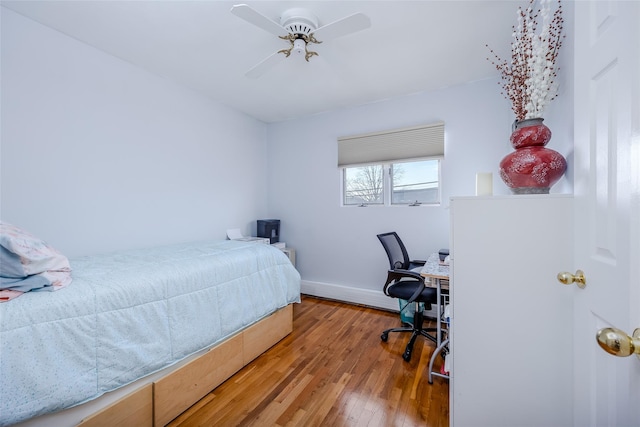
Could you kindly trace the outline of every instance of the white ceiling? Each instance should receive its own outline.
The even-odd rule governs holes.
[[[151,72],[168,78],[265,122],[275,122],[336,109],[497,76],[497,71],[486,59],[489,55],[486,43],[503,56],[510,53],[511,31],[519,5],[526,5],[526,1],[473,0],[469,1],[251,1],[244,2],[277,22],[281,13],[291,7],[306,7],[317,16],[322,26],[356,12],[362,12],[371,19],[371,28],[314,46],[319,55],[307,62],[301,57],[289,57],[257,79],[246,78],[245,72],[274,52],[287,47],[288,43],[230,13],[230,7],[243,1],[3,1],[3,5],[19,13]]]

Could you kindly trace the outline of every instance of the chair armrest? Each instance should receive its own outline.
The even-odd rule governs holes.
[[[424,265],[426,264],[426,260],[412,260],[411,259],[410,264],[420,265]]]
[[[419,280],[424,281],[424,278],[417,272],[412,270],[398,269],[393,269],[388,271],[388,280],[390,276],[392,276],[397,280],[404,278],[411,278]]]
[[[385,295],[390,296],[387,291],[388,286],[393,283],[401,280],[404,278],[408,278],[412,279],[417,282],[419,282],[422,286],[418,288],[414,294],[410,299],[409,302],[412,302],[417,296],[421,294],[425,287],[424,278],[420,274],[410,270],[398,269],[388,270],[388,275],[387,280],[384,286],[383,291]]]

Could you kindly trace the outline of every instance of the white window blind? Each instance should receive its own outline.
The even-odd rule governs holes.
[[[338,138],[338,166],[342,167],[350,165],[381,162],[444,155],[444,122],[438,122],[432,124],[365,134]]]

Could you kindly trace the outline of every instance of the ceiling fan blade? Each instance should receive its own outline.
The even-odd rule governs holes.
[[[285,59],[286,57],[285,55],[275,51],[275,53],[266,58],[244,74],[250,78],[258,78],[268,70]]]
[[[321,41],[326,41],[369,28],[371,24],[369,17],[361,13],[356,13],[354,14],[328,24],[319,28],[313,32],[315,38]]]
[[[285,36],[289,33],[282,26],[249,6],[245,4],[239,4],[233,6],[231,9],[231,13],[260,28],[268,32],[278,36]]]

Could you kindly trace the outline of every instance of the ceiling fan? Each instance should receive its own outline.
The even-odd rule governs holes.
[[[323,26],[319,27],[317,17],[311,12],[304,8],[292,8],[282,12],[279,24],[244,3],[231,7],[231,13],[260,28],[279,37],[284,40],[289,42],[289,47],[275,52],[252,68],[246,73],[246,77],[255,78],[260,76],[271,67],[293,54],[297,56],[304,56],[307,63],[312,56],[318,56],[318,53],[309,49],[309,44],[317,44],[368,28],[371,24],[369,18],[361,13],[356,13]]]

